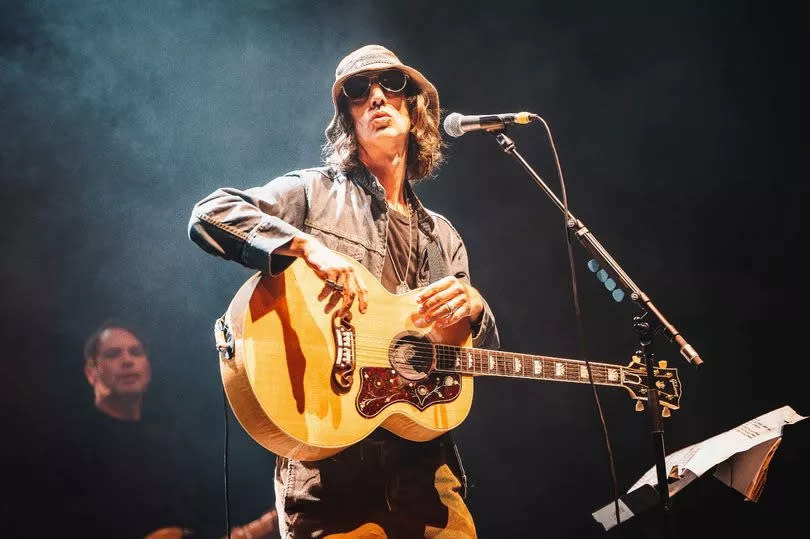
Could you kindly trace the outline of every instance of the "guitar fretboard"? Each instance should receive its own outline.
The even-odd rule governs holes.
[[[464,348],[440,344],[434,344],[438,370],[477,375],[486,375],[563,381],[577,383],[589,383],[588,372],[584,361],[472,348]],[[617,386],[622,386],[621,366],[590,362],[594,384]]]

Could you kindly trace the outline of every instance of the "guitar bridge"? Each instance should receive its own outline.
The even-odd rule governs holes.
[[[352,386],[355,367],[355,338],[354,329],[346,317],[336,317],[333,318],[333,328],[335,339],[335,360],[333,368],[332,381],[336,390],[342,393],[348,392]]]

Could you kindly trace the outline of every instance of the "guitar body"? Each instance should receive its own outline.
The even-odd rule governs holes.
[[[417,289],[401,295],[390,294],[362,265],[347,257],[368,287],[368,309],[360,315],[356,301],[346,317],[338,317],[339,298],[302,259],[297,259],[278,276],[256,274],[243,285],[233,299],[224,318],[232,351],[230,359],[221,359],[221,373],[228,400],[241,426],[260,444],[277,455],[304,460],[324,459],[362,440],[379,425],[411,441],[428,441],[459,425],[468,414],[473,399],[473,377],[466,374],[437,372],[433,342],[469,348],[471,344],[470,327],[466,320],[446,329],[415,327],[411,318],[417,307]]]

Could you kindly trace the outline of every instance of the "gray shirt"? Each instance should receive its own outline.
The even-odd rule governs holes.
[[[284,270],[292,261],[291,257],[273,253],[276,249],[286,244],[301,232],[314,236],[329,248],[355,258],[380,281],[385,259],[389,217],[383,189],[378,180],[363,167],[351,173],[336,171],[331,166],[294,171],[272,180],[264,186],[244,190],[220,188],[194,206],[189,226],[189,237],[207,252],[238,262],[250,268],[275,275]],[[470,282],[466,249],[459,234],[446,218],[425,208],[407,183],[406,191],[418,221],[417,285],[421,288],[442,275],[430,269],[429,243],[433,242],[443,262],[442,273]],[[473,331],[473,346],[494,349],[500,346],[494,317],[488,305],[484,301],[484,313]]]

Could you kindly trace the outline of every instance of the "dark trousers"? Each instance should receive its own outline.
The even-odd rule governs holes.
[[[275,483],[277,506],[282,537],[376,537],[399,538],[437,537],[476,537],[474,525],[462,497],[462,468],[450,436],[443,436],[428,442],[409,442],[380,428],[363,441],[328,459],[306,462],[281,457],[277,459]]]

